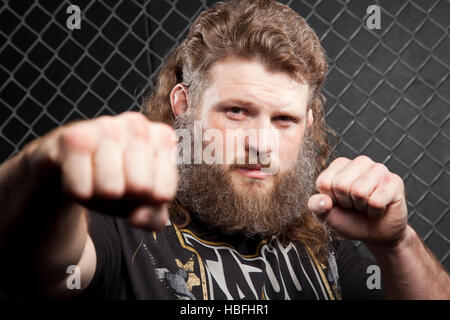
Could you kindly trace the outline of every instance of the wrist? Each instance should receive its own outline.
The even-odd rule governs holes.
[[[371,243],[370,244],[366,243],[365,244],[368,249],[376,258],[380,256],[398,256],[410,250],[416,243],[418,236],[412,227],[406,225],[405,229],[401,236],[394,242],[382,243],[375,244]]]

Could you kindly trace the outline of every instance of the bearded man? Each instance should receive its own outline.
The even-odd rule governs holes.
[[[324,101],[321,91],[327,70],[325,54],[316,35],[301,17],[287,6],[269,0],[221,2],[201,13],[191,27],[186,39],[171,54],[161,71],[155,90],[143,105],[142,114],[132,112],[65,125],[30,143],[17,155],[0,167],[0,225],[2,266],[0,289],[13,296],[26,297],[31,296],[124,299],[373,299],[379,298],[424,299],[450,298],[450,278],[407,222],[407,210],[403,180],[382,165],[363,155],[354,159],[338,158],[327,165],[330,154],[329,133],[324,117]],[[363,258],[349,239],[362,241],[377,260]],[[382,271],[383,287],[376,271]]]

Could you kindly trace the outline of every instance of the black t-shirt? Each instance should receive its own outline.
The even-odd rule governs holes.
[[[196,222],[182,228],[170,223],[160,232],[150,232],[130,227],[126,219],[90,212],[90,221],[89,232],[95,246],[97,257],[97,267],[92,281],[78,298],[115,299],[309,299],[382,299],[384,294],[382,289],[368,289],[366,282],[370,275],[367,271],[369,266],[376,264],[372,259],[362,257],[358,250],[350,240],[334,241],[335,252],[331,253],[326,265],[319,263],[310,248],[302,243],[291,243],[283,246],[277,237],[266,240],[241,236],[227,236],[207,231]]]

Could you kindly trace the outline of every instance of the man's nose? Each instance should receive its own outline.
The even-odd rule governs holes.
[[[258,133],[256,139],[251,136],[246,136],[245,148],[246,152],[253,154],[254,154],[259,157],[261,155],[265,155],[269,157],[272,151],[272,148],[270,142],[270,138],[266,137],[261,138]]]
[[[253,136],[245,136],[245,146],[246,152],[252,155],[256,156],[261,160],[264,158],[270,158],[276,144],[274,130],[270,125],[257,126],[259,127],[253,128],[252,132],[256,132],[256,136],[252,135]]]

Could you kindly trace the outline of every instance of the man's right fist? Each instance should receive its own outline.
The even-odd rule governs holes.
[[[25,149],[25,155],[29,162],[32,174],[45,179],[47,172],[57,172],[61,176],[62,195],[86,207],[107,214],[127,216],[132,226],[153,230],[158,230],[163,228],[168,218],[167,202],[175,196],[177,187],[177,170],[171,154],[177,142],[173,138],[173,129],[166,124],[150,122],[142,114],[135,112],[126,112],[117,116],[104,116],[91,120],[77,122],[63,126],[32,142]]]

